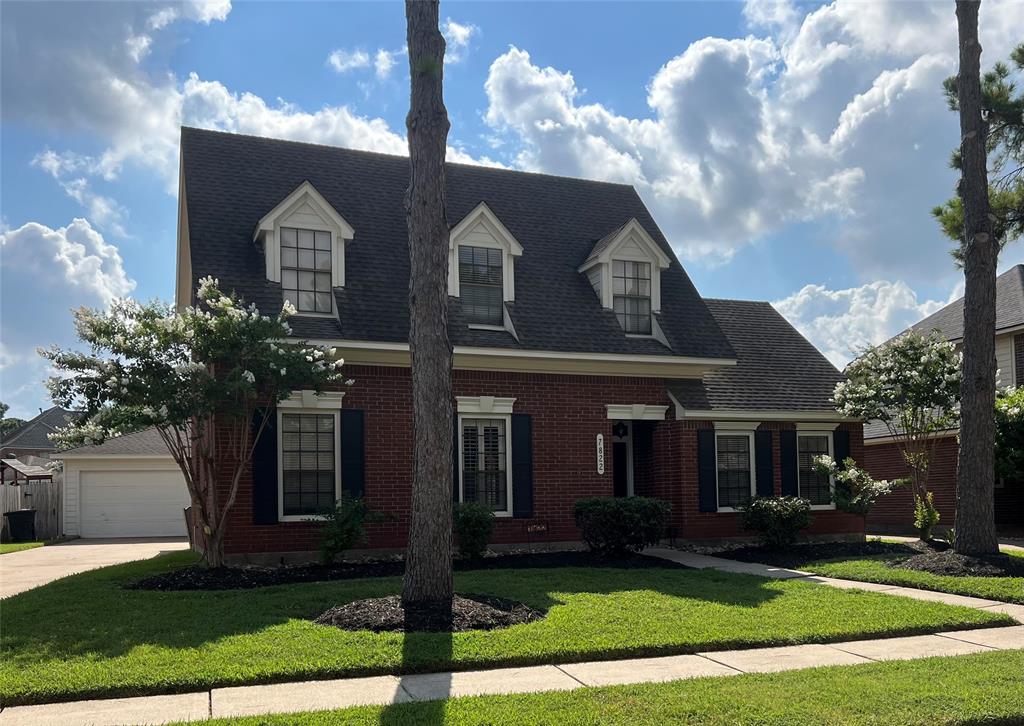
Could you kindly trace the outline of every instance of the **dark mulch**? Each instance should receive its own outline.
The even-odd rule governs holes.
[[[397,558],[382,560],[348,561],[329,566],[312,564],[272,567],[240,566],[236,567],[208,568],[197,566],[181,568],[152,576],[124,585],[129,589],[170,591],[247,589],[267,586],[310,582],[400,576],[404,573],[404,562]],[[544,552],[521,552],[489,554],[480,560],[455,560],[454,567],[456,571],[504,569],[581,567],[609,567],[633,569],[646,568],[686,568],[681,565],[657,558],[640,555],[632,555],[621,557],[601,557],[585,551],[548,551]]]
[[[450,611],[442,604],[421,605],[409,610],[404,609],[399,595],[354,601],[328,610],[313,620],[317,624],[337,627],[345,630],[383,632],[387,631],[408,632],[461,632],[471,630],[490,630],[535,621],[544,615],[520,602],[476,594],[455,594]]]
[[[746,562],[760,563],[790,569],[798,569],[809,562],[835,558],[851,558],[884,555],[898,555],[911,556],[926,551],[934,551],[931,546],[920,542],[904,543],[893,543],[874,541],[863,542],[827,542],[798,544],[784,550],[775,550],[760,546],[748,546],[715,553],[716,556]],[[934,547],[943,548],[945,543],[934,543]]]
[[[932,551],[913,555],[905,560],[888,563],[890,567],[902,569],[927,572],[935,575],[948,576],[1000,577],[1024,577],[1024,560],[1007,555],[967,556],[951,551],[938,552]]]

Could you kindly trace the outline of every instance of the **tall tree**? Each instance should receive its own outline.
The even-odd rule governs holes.
[[[25,423],[22,419],[6,416],[9,407],[6,403],[0,402],[0,439],[2,439]]]
[[[990,215],[987,169],[987,122],[983,114],[980,68],[981,47],[978,36],[978,15],[980,2],[975,0],[956,0],[959,43],[959,69],[957,85],[961,138],[961,177],[958,187],[964,221],[962,256],[965,276],[963,361],[960,438],[957,478],[955,550],[966,555],[999,552],[994,522],[995,438],[995,286],[998,245]]]
[[[407,40],[411,85],[410,109],[406,120],[410,159],[410,179],[406,202],[410,262],[409,291],[410,327],[409,338],[413,408],[413,449],[412,502],[402,600],[407,609],[425,603],[451,602],[452,594],[452,354],[447,325],[447,290],[449,233],[445,201],[445,158],[447,137],[450,126],[442,95],[445,42],[439,28],[439,0],[406,0]]]

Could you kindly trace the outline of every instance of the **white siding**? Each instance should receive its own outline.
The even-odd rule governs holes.
[[[1013,335],[1009,335],[997,336],[995,342],[995,349],[997,373],[997,387],[1001,388],[1006,386],[1015,385],[1014,374]]]

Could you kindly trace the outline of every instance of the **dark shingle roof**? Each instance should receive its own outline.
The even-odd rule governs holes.
[[[1018,264],[997,277],[996,284],[996,331],[1012,328],[1024,325],[1024,265]],[[960,298],[914,325],[912,329],[924,332],[937,330],[948,340],[960,340],[963,336],[963,318],[964,300]]]
[[[738,356],[737,365],[706,373],[702,381],[692,380],[669,381],[668,389],[684,408],[695,410],[767,410],[833,411],[831,396],[836,383],[842,379],[841,373],[779,313],[767,302],[714,299],[704,299]]]
[[[57,406],[53,406],[22,425],[13,431],[0,442],[1,446],[23,449],[53,450],[55,446],[47,437],[57,429],[65,427],[79,415],[74,412],[69,411]]]
[[[484,201],[523,246],[525,252],[515,262],[515,302],[507,306],[520,342],[503,332],[471,330],[459,323],[459,300],[451,300],[451,336],[453,345],[526,348],[539,350],[732,358],[733,351],[635,190],[631,186],[449,163],[446,168],[448,218],[453,225]],[[346,244],[346,287],[335,291],[340,318],[293,318],[292,327],[298,337],[403,342],[408,338],[407,286],[408,270],[407,235],[403,202],[408,180],[408,158],[339,148],[183,128],[181,148],[187,200],[193,281],[210,274],[267,313],[281,309],[281,286],[265,279],[264,255],[252,242],[256,223],[306,180],[355,228],[355,238]],[[576,271],[599,241],[635,217],[673,262],[662,274],[662,308],[660,323],[672,350],[655,340],[627,338],[611,312],[603,309],[584,275]]]
[[[141,431],[112,438],[97,445],[82,446],[60,452],[54,456],[58,459],[67,454],[72,454],[76,456],[129,455],[170,455],[168,450],[155,427]]]

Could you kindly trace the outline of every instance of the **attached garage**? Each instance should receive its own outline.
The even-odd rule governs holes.
[[[65,535],[89,538],[155,537],[186,536],[183,509],[189,505],[189,496],[184,479],[177,465],[166,450],[155,431],[150,430],[113,439],[96,446],[81,447],[54,455],[64,461],[63,516],[63,531]]]

